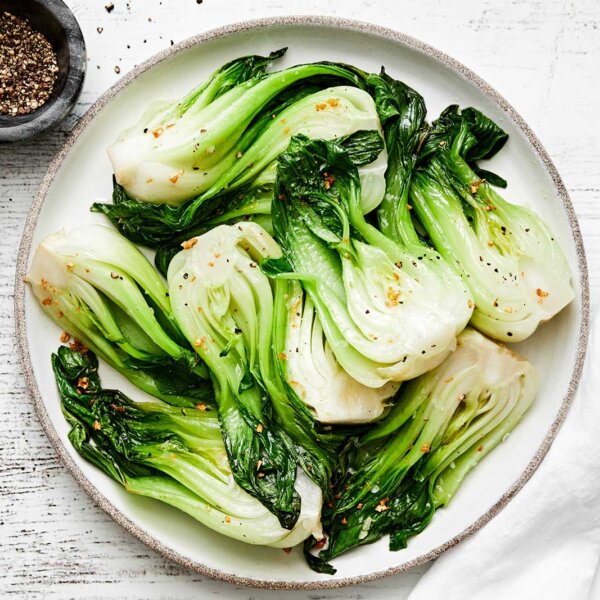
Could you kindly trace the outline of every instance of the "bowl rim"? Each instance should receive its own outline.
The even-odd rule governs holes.
[[[15,142],[23,141],[32,138],[57,125],[71,112],[82,90],[87,64],[86,46],[82,31],[74,14],[62,0],[31,0],[31,4],[38,4],[52,14],[64,32],[69,50],[69,63],[64,85],[59,94],[52,98],[39,108],[48,107],[37,116],[33,116],[30,120],[12,125],[4,125],[0,127],[0,143]]]
[[[583,239],[572,202],[559,174],[551,159],[539,140],[518,112],[490,85],[466,66],[438,49],[413,37],[389,28],[361,21],[328,16],[308,15],[265,17],[225,25],[191,37],[157,53],[133,69],[101,95],[81,118],[51,162],[34,199],[26,221],[18,253],[15,286],[15,307],[17,344],[27,390],[34,403],[38,417],[57,454],[78,483],[97,505],[128,532],[156,552],[182,566],[203,575],[233,584],[263,589],[284,590],[306,590],[333,589],[372,581],[410,570],[436,558],[480,529],[502,510],[522,488],[539,466],[550,447],[573,401],[584,363],[589,332],[589,280]],[[104,496],[87,478],[68,453],[48,415],[34,375],[27,339],[27,327],[25,313],[25,287],[24,277],[27,271],[33,236],[46,195],[64,159],[80,135],[100,110],[141,74],[179,52],[230,34],[273,27],[304,27],[330,28],[375,36],[407,46],[437,60],[474,85],[493,101],[523,134],[551,177],[556,193],[566,213],[575,246],[580,287],[579,335],[573,368],[566,393],[554,420],[534,456],[519,477],[491,508],[460,533],[431,551],[398,565],[367,574],[328,580],[302,581],[282,581],[239,576],[210,567],[184,556],[160,542],[129,519]]]

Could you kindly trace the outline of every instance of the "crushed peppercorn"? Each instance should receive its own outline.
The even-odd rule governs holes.
[[[56,54],[51,44],[45,36],[31,27],[27,19],[23,19],[4,11],[0,16],[0,114],[15,116],[30,114],[45,104],[51,96],[59,71]]]

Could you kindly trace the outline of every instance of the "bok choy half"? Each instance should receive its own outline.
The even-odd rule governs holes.
[[[103,389],[99,380],[97,357],[90,351],[82,353],[63,346],[51,358],[60,394],[63,412],[71,427],[69,438],[77,451],[131,493],[162,501],[181,510],[215,531],[247,543],[283,547],[293,546],[303,541],[309,534],[320,537],[320,515],[322,499],[320,488],[300,472],[293,487],[303,503],[299,517],[292,529],[283,528],[269,510],[233,482],[216,412],[205,408],[176,408],[161,402],[134,402],[118,391]]]
[[[502,341],[522,341],[531,335],[541,323],[550,319],[572,301],[574,296],[569,265],[554,235],[540,217],[526,207],[509,203],[481,175],[496,181],[494,174],[476,172],[469,159],[490,158],[506,140],[506,134],[488,118],[471,108],[460,113],[456,106],[450,106],[434,124],[431,138],[423,149],[422,166],[415,172],[410,191],[410,200],[421,223],[436,249],[461,276],[473,295],[475,306],[472,323],[485,334]]]
[[[335,143],[296,136],[279,159],[272,215],[275,235],[283,250],[283,259],[266,261],[263,267],[270,276],[299,279],[315,307],[327,341],[338,363],[355,379],[367,387],[380,388],[390,382],[398,382],[415,377],[438,365],[455,348],[456,338],[471,316],[473,305],[469,292],[459,278],[437,253],[424,246],[403,245],[388,238],[365,219],[360,208],[360,180],[356,169],[343,149]]]
[[[276,353],[275,359],[282,376],[291,389],[314,413],[315,419],[323,423],[344,424],[360,424],[375,421],[383,415],[391,404],[400,384],[390,382],[378,388],[369,387],[359,382],[340,366],[324,334],[323,327],[311,298],[297,281],[280,279],[276,282],[275,307],[276,314],[273,335]]]
[[[206,385],[209,374],[207,368],[189,346],[174,318],[167,289],[163,281],[139,249],[111,228],[100,225],[84,225],[67,232],[62,231],[46,237],[37,248],[26,279],[45,312],[69,335],[95,352],[142,390],[171,404],[192,407],[200,403],[213,402],[211,385]]]
[[[331,63],[320,63],[300,65],[270,74],[264,72],[271,61],[283,55],[283,50],[266,57],[251,56],[234,61],[214,73],[205,83],[178,102],[163,103],[150,107],[138,124],[122,133],[108,151],[114,169],[117,186],[112,205],[96,204],[93,209],[105,213],[129,239],[153,247],[170,241],[174,235],[192,232],[216,210],[223,210],[231,200],[233,191],[245,197],[254,189],[272,185],[275,173],[274,161],[287,146],[291,137],[299,133],[318,138],[342,138],[361,130],[380,129],[374,102],[370,95],[362,89],[364,74],[353,67]],[[384,175],[387,163],[385,150],[382,145],[379,155],[373,163],[361,169],[363,211],[370,212],[382,201],[385,186]]]
[[[332,567],[325,562],[356,546],[371,543],[389,534],[391,551],[405,547],[407,540],[424,529],[437,509],[448,503],[469,471],[510,433],[530,406],[538,387],[538,378],[534,369],[528,362],[504,347],[493,342],[468,327],[459,337],[457,350],[435,369],[405,385],[395,407],[387,417],[362,436],[350,440],[338,465],[334,502],[325,508],[323,517],[328,539],[325,548],[316,555],[309,551],[306,556],[315,569],[332,573]]]
[[[221,225],[203,235],[189,240],[182,251],[172,259],[168,274],[169,290],[179,325],[193,347],[211,371],[223,434],[234,477],[240,486],[256,497],[278,516],[283,527],[292,527],[299,514],[300,503],[292,485],[300,468],[323,489],[328,485],[335,455],[334,441],[320,430],[306,407],[284,384],[277,369],[271,340],[274,315],[271,283],[257,264],[266,257],[279,257],[280,249],[273,239],[256,223],[241,223],[235,226]]]

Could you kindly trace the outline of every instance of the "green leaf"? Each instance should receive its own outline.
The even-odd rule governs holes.
[[[361,130],[347,136],[337,139],[337,144],[343,148],[347,154],[350,161],[357,167],[366,165],[374,161],[385,148],[384,142],[378,132]]]
[[[408,202],[408,192],[413,170],[415,166],[417,152],[426,132],[425,118],[426,110],[423,98],[415,91],[402,82],[394,80],[382,70],[381,75],[371,75],[368,79],[370,90],[375,99],[384,131],[386,145],[388,153],[388,168],[386,172],[386,193],[378,211],[378,218],[381,231],[392,240],[406,244],[411,243],[419,246],[420,241],[413,224]]]
[[[451,147],[466,161],[471,169],[481,175],[479,179],[484,179],[490,184],[505,188],[507,184],[506,180],[494,173],[480,168],[477,164],[478,160],[491,158],[506,144],[509,135],[494,122],[478,110],[472,107],[466,108],[461,111],[458,105],[451,105],[445,109],[434,123],[423,146],[419,152],[419,164],[424,165],[435,156]]]
[[[264,76],[268,67],[276,60],[286,55],[287,47],[272,52],[266,57],[255,55],[251,55],[235,59],[224,65],[216,71],[204,82],[179,102],[175,109],[179,117],[193,106],[197,107],[199,97],[204,95],[203,104],[207,104],[221,96],[234,87],[252,79]]]

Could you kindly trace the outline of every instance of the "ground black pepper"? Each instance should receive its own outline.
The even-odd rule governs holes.
[[[7,114],[13,116],[28,114],[40,108],[50,97],[58,72],[57,57],[49,41],[39,32],[32,29],[27,20],[19,18],[5,11],[0,16],[0,114]]]

